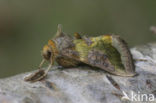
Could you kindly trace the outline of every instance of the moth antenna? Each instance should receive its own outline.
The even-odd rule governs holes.
[[[62,28],[63,28],[61,24],[58,24],[57,32],[56,33],[56,37],[62,36],[63,35]]]

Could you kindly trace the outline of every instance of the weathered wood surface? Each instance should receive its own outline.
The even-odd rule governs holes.
[[[82,67],[67,69],[56,69],[48,73],[48,77],[41,81],[33,83],[25,82],[23,79],[28,73],[21,74],[11,77],[3,79],[0,79],[0,103],[133,103],[137,102],[141,103],[142,101],[138,99],[143,94],[151,94],[156,96],[156,43],[154,44],[149,44],[133,48],[131,50],[134,59],[143,59],[143,61],[136,61],[135,64],[138,75],[134,77],[123,77],[110,75],[100,70],[94,70],[88,67]],[[133,91],[137,96],[137,100],[132,100],[131,95]],[[106,75],[109,75],[115,82],[114,87]],[[156,98],[154,98],[154,101],[150,102],[148,97],[148,102],[145,97],[144,100],[147,103],[156,103]],[[130,99],[126,99],[122,98],[125,92]]]

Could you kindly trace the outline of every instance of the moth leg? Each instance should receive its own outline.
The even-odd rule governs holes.
[[[51,63],[45,71],[45,74],[43,75],[47,75],[47,74],[51,68],[52,66],[52,65]]]
[[[45,61],[45,59],[43,59],[40,64],[39,67],[40,70]]]
[[[45,76],[46,76],[53,65],[54,63],[54,55],[52,55],[50,59],[50,63],[48,67],[45,71]]]
[[[39,70],[36,72],[24,78],[25,81],[36,82],[41,80],[46,77],[47,74],[50,69],[51,69],[53,61],[52,63],[51,61],[51,63],[46,70],[40,69],[41,66],[43,65],[44,61],[43,59],[40,65],[39,64]]]

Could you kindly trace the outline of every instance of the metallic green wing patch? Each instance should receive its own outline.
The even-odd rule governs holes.
[[[104,70],[108,72],[116,75],[125,76],[133,76],[135,75],[135,71],[133,62],[132,57],[129,50],[127,45],[124,40],[122,40],[119,36],[109,35],[101,35],[103,36],[93,37],[82,37],[82,39],[79,39],[73,40],[74,45],[71,49],[70,47],[62,51],[62,53],[63,55],[76,60],[80,62],[82,62],[89,65],[93,67],[96,67]]]

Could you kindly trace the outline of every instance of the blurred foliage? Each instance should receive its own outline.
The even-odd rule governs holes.
[[[155,41],[156,35],[153,35],[149,30],[149,26],[156,24],[156,11],[155,13],[156,5],[156,0],[94,0],[1,0],[0,3],[0,78],[9,76],[14,75],[18,73],[29,71],[36,69],[42,58],[40,55],[43,45],[46,44],[48,39],[52,38],[53,34],[56,32],[57,24],[63,24],[64,30],[67,33],[72,35],[74,32],[78,32],[82,34],[95,36],[96,35],[111,33],[114,33],[119,35],[125,39],[131,47],[137,45],[145,44],[146,43]]]

